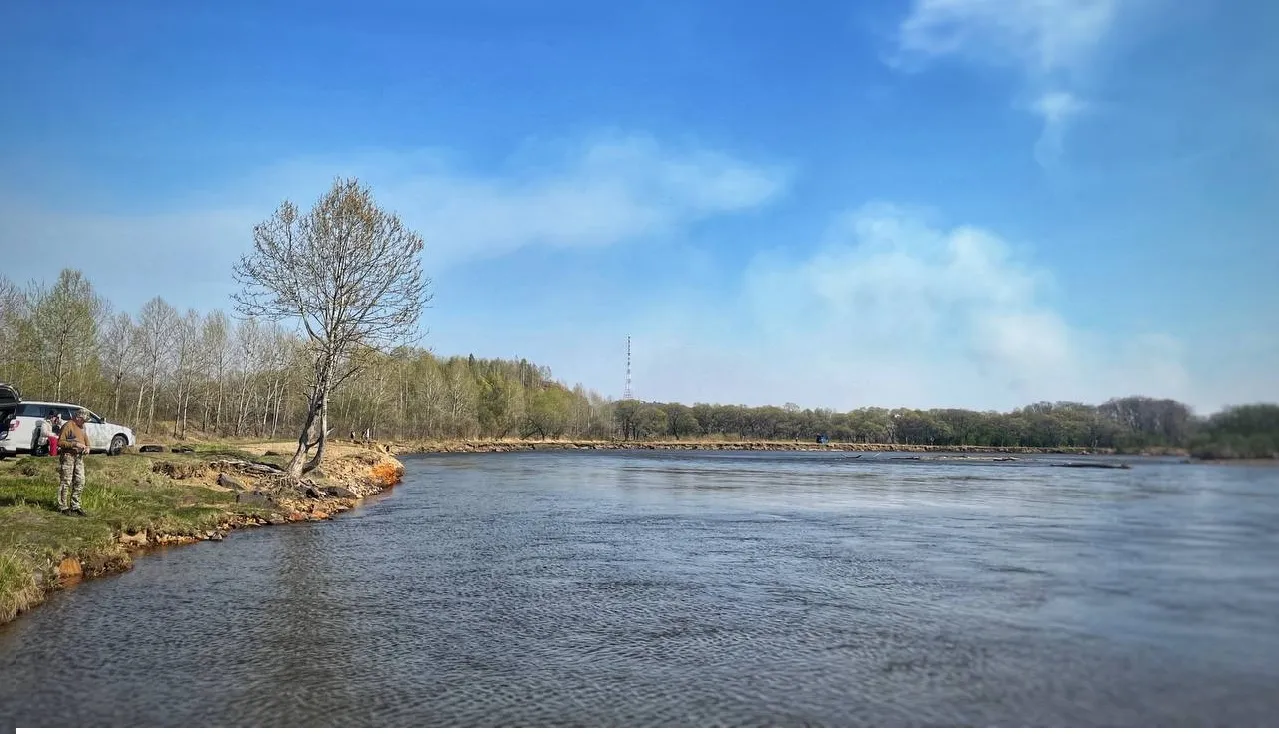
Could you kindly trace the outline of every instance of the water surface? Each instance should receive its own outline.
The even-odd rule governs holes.
[[[1131,471],[1053,468],[1030,456],[1015,464],[866,462],[831,454],[639,452],[409,456],[406,484],[333,522],[241,531],[220,542],[146,555],[129,574],[80,585],[0,630],[0,726],[731,725],[1276,725],[1279,709],[1279,470],[1262,467],[1201,466],[1137,459]]]

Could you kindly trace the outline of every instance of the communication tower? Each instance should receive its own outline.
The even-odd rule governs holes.
[[[633,400],[631,373],[631,338],[628,334],[627,339],[626,362],[626,369],[625,386],[623,396],[624,400]]]

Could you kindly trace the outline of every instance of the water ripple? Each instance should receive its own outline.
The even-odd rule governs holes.
[[[82,584],[0,631],[0,726],[620,726],[861,725],[1150,726],[1267,725],[1279,720],[1279,623],[1279,473],[1246,468],[1186,466],[1138,459],[1130,472],[1071,472],[1028,458],[1017,466],[848,461],[837,456],[750,454],[669,455],[661,452],[410,457],[407,484],[338,522],[237,533],[226,541],[150,555],[125,576]]]

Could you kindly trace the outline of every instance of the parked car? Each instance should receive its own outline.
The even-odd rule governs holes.
[[[0,455],[23,453],[35,453],[48,439],[37,441],[36,425],[46,419],[50,412],[56,412],[63,421],[69,421],[83,407],[75,404],[38,400],[24,400],[19,390],[11,385],[0,383]],[[92,411],[88,411],[90,416],[84,425],[90,441],[90,452],[96,452],[117,455],[126,447],[137,444],[132,430],[128,427],[108,422]],[[48,425],[42,433],[47,433]]]

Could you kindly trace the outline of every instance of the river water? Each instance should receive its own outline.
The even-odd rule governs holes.
[[[1000,464],[869,461],[824,453],[550,453],[408,456],[405,484],[332,522],[240,531],[227,540],[146,555],[125,575],[81,584],[0,630],[0,726],[762,725],[1279,725],[1279,469],[1137,460],[1129,471],[1049,467],[1041,457]]]

